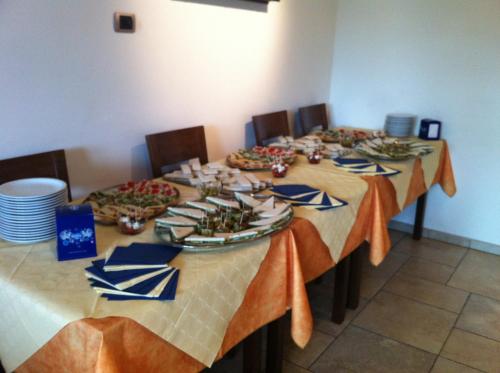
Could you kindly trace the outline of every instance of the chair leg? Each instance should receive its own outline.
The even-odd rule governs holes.
[[[341,324],[345,318],[347,299],[349,276],[349,256],[340,261],[335,268],[336,268],[334,289],[333,300],[333,306],[332,310],[331,319],[334,323]]]
[[[266,373],[281,373],[283,365],[284,337],[285,321],[286,315],[268,324],[267,349],[266,358]]]
[[[355,310],[359,306],[360,292],[361,283],[362,265],[362,252],[363,244],[350,254],[349,279],[347,298],[347,308]]]
[[[260,328],[246,338],[243,342],[243,373],[260,373],[261,369],[261,357],[262,335],[262,328]]]
[[[424,218],[425,214],[426,203],[427,193],[422,194],[417,200],[416,212],[414,225],[413,238],[415,240],[420,240],[422,236]]]

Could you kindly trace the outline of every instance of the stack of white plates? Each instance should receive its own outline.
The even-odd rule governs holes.
[[[416,119],[416,115],[406,114],[388,114],[386,118],[385,127],[386,134],[392,137],[408,137],[414,135],[414,130]]]
[[[55,214],[55,208],[67,203],[67,186],[65,182],[57,179],[47,178],[32,178],[16,180],[0,185],[0,238],[11,242],[24,243],[31,243],[44,241],[55,237],[56,233]]]

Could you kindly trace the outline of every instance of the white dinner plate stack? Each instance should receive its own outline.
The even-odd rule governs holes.
[[[386,116],[385,129],[388,136],[395,137],[406,137],[413,136],[416,119],[416,115],[406,114],[389,114]]]
[[[0,186],[0,238],[10,242],[23,243],[32,243],[44,241],[55,237],[56,233],[55,214],[55,208],[63,205],[67,203],[67,186],[65,182],[61,180],[49,178],[30,178],[28,179],[21,179],[5,183]]]

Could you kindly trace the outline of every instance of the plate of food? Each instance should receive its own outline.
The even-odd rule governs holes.
[[[162,240],[181,247],[187,252],[210,252],[231,249],[236,247],[240,244],[260,239],[287,227],[293,218],[293,210],[291,205],[273,196],[267,196],[258,199],[242,193],[235,193],[234,198],[208,197],[203,201],[190,201],[183,205],[168,208],[166,214],[156,219],[155,230],[157,234]]]
[[[177,205],[180,194],[176,188],[167,183],[158,181],[145,180],[138,182],[129,181],[128,183],[105,190],[91,193],[84,201],[84,203],[90,203],[94,213],[94,217],[96,221],[106,224],[116,224],[119,218],[124,215],[138,217],[147,220],[164,213],[169,206]]]
[[[352,147],[352,143],[354,143],[365,140],[369,138],[368,132],[361,130],[350,129],[342,128],[333,128],[325,130],[319,131],[314,133],[314,135],[320,138],[322,142],[327,143],[340,143],[348,147]]]
[[[226,160],[229,166],[245,170],[267,170],[271,169],[273,163],[278,159],[280,159],[288,164],[292,164],[296,158],[295,151],[286,149],[274,147],[268,147],[256,146],[250,150],[242,149],[229,155]]]
[[[406,160],[431,153],[434,149],[434,146],[423,143],[412,141],[402,141],[392,138],[387,138],[385,139],[379,139],[369,140],[359,144],[355,148],[356,152],[374,159],[385,161],[401,161]]]

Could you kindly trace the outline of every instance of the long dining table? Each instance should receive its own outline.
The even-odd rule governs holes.
[[[369,254],[372,265],[380,265],[391,248],[388,224],[390,219],[427,192],[436,183],[451,197],[456,190],[448,147],[446,141],[433,141],[434,153],[402,162],[382,162],[401,173],[393,176],[359,176],[335,167],[332,161],[325,159],[318,165],[311,165],[300,155],[284,179],[273,179],[276,184],[306,184],[347,202],[346,206],[324,211],[294,207],[295,218],[287,229],[254,243],[243,245],[236,250],[214,253],[195,254],[181,252],[171,264],[181,270],[176,298],[173,302],[143,301],[112,302],[100,297],[88,284],[84,271],[93,258],[58,263],[55,257],[55,240],[31,245],[17,245],[0,240],[0,300],[2,316],[0,320],[0,359],[7,370],[20,372],[77,371],[125,372],[130,371],[170,371],[197,372],[209,367],[235,346],[265,325],[269,324],[291,311],[291,335],[297,346],[304,347],[312,336],[313,322],[305,285],[340,263],[365,242],[369,242]],[[134,242],[158,242],[153,222],[149,222],[146,230],[138,236],[123,236],[115,227],[96,225],[98,253],[102,257],[108,250]],[[178,185],[182,200],[197,199],[196,189]]]

